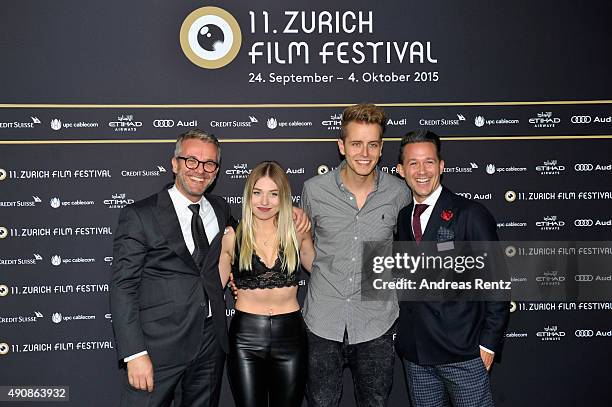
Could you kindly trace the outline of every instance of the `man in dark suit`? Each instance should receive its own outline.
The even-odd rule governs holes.
[[[121,399],[121,406],[169,406],[173,400],[176,387],[181,384],[182,406],[217,406],[225,357],[228,346],[223,288],[218,269],[218,263],[223,233],[230,217],[230,208],[223,198],[203,193],[213,182],[218,172],[220,155],[219,141],[214,137],[197,129],[179,135],[172,161],[175,183],[169,188],[126,207],[121,212],[114,240],[111,291],[110,295],[113,324],[120,363],[125,364],[126,370]]]
[[[508,320],[509,306],[508,302],[481,302],[453,301],[440,302],[402,301],[400,305],[400,312],[396,348],[402,359],[408,382],[408,389],[413,407],[425,407],[443,406],[450,400],[455,407],[473,406],[480,407],[493,405],[488,373],[495,355],[499,350]],[[412,191],[414,202],[400,211],[397,226],[397,240],[408,241],[447,241],[497,241],[496,224],[492,216],[483,205],[454,194],[440,184],[444,166],[440,153],[440,139],[436,134],[423,130],[406,134],[401,142],[398,172],[406,181]]]

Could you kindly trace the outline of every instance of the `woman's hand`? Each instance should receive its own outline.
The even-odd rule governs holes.
[[[292,207],[292,215],[295,228],[298,233],[304,233],[309,232],[311,228],[311,224],[310,220],[304,211],[300,208]]]

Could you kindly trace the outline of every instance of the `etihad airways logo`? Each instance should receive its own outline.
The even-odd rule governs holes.
[[[563,165],[559,164],[557,160],[548,160],[535,167],[536,172],[537,170],[542,175],[559,175],[560,173],[565,171],[566,167]]]
[[[543,275],[538,276],[534,279],[542,286],[558,286],[562,284],[567,279],[563,276],[559,276],[557,270],[548,270],[543,273]]]
[[[535,221],[535,225],[543,231],[557,231],[561,229],[561,228],[565,226],[565,222],[557,217],[555,214],[550,216],[544,216],[541,221]]]
[[[342,115],[340,114],[332,114],[328,120],[323,120],[320,124],[328,129],[326,130],[340,130],[342,121],[341,123]]]
[[[247,163],[238,163],[233,165],[233,168],[227,169],[224,173],[229,176],[230,179],[246,179],[251,172],[253,170],[249,168]]]
[[[537,117],[530,118],[528,122],[534,126],[532,127],[539,128],[553,128],[562,121],[559,117],[554,117],[553,113],[549,111],[545,112],[541,112],[537,113]]]
[[[135,202],[135,200],[127,197],[126,193],[117,193],[111,195],[111,198],[103,200],[103,204],[107,206],[110,209],[120,209],[126,206]]]
[[[543,341],[559,341],[567,334],[563,331],[559,330],[557,325],[553,325],[551,326],[546,326],[543,330],[536,333],[535,335]]]
[[[107,125],[116,132],[134,132],[144,124],[140,121],[134,120],[134,116],[130,114],[124,115],[117,116],[117,120],[111,121]]]

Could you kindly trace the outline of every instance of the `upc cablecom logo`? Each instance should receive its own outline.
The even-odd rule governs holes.
[[[242,41],[241,30],[235,18],[225,10],[217,7],[207,6],[195,10],[187,16],[181,27],[180,34],[180,41],[183,52],[192,63],[205,69],[214,69],[222,67],[230,63],[238,54]]]

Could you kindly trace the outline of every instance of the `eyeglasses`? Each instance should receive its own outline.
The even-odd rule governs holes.
[[[187,168],[192,170],[196,169],[202,164],[204,171],[210,173],[215,172],[219,168],[219,164],[217,162],[210,160],[205,161],[201,161],[193,157],[185,157],[179,156],[175,158],[184,160]]]

